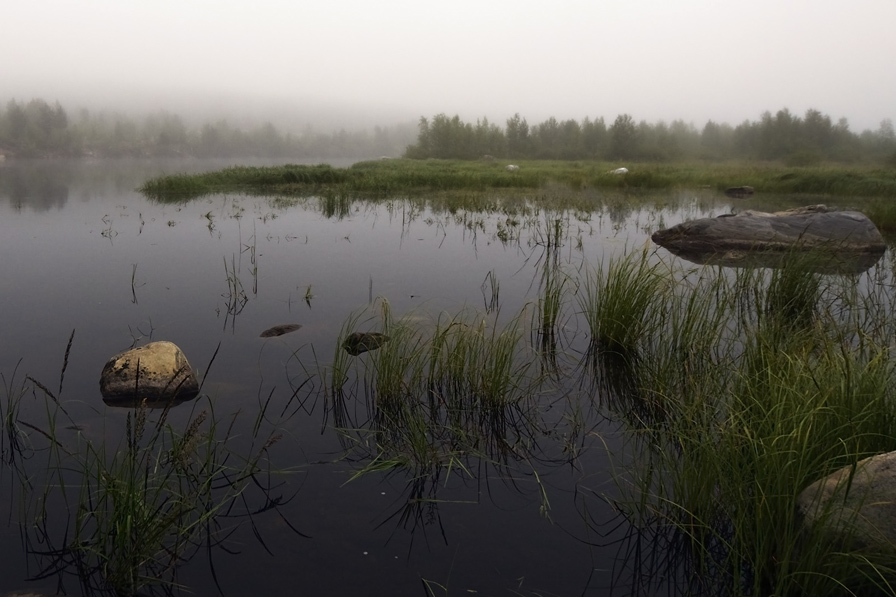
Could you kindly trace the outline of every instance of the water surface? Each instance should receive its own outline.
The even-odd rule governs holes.
[[[673,193],[658,199],[659,208],[641,209],[621,195],[596,211],[560,211],[540,205],[537,193],[524,213],[429,209],[400,198],[379,202],[357,201],[333,214],[325,200],[314,197],[293,201],[235,195],[212,196],[184,203],[159,204],[134,191],[144,180],[158,174],[216,169],[225,163],[201,161],[6,162],[0,168],[0,292],[3,299],[0,368],[7,380],[27,374],[56,390],[68,337],[75,330],[61,396],[79,429],[61,431],[66,442],[79,433],[92,440],[120,441],[127,410],[105,407],[99,394],[99,373],[110,355],[151,340],[169,340],[180,346],[201,375],[217,352],[198,403],[210,401],[219,417],[240,411],[250,423],[265,398],[284,405],[296,386],[330,362],[343,321],[366,308],[375,313],[385,298],[393,315],[416,317],[426,325],[441,313],[482,312],[502,322],[536,302],[546,266],[576,270],[645,245],[652,231],[692,217],[729,212],[732,204],[710,193]],[[618,491],[610,470],[626,462],[629,442],[626,426],[609,415],[588,391],[543,397],[540,422],[530,430],[536,444],[525,459],[468,459],[466,471],[443,470],[437,479],[416,479],[402,469],[350,478],[365,462],[363,454],[347,448],[323,397],[308,389],[303,406],[281,422],[285,438],[272,449],[283,506],[253,517],[257,535],[247,524],[232,537],[228,552],[201,553],[180,570],[179,580],[200,594],[215,594],[214,578],[232,595],[298,593],[344,595],[450,594],[597,595],[666,592],[678,565],[666,562],[657,537],[630,527],[611,505]],[[72,571],[28,583],[42,562],[23,547],[17,525],[17,488],[7,473],[3,504],[6,510],[0,590],[78,590]],[[588,343],[571,315],[564,322],[560,349],[574,356]],[[27,395],[19,418],[39,426],[44,416],[42,395]],[[299,323],[299,330],[269,339],[258,335],[273,325]],[[172,409],[172,422],[186,421],[199,404]],[[559,243],[546,242],[545,234],[558,221],[565,233]],[[347,404],[355,424],[364,424],[364,404]],[[35,452],[25,466],[40,468],[46,460]],[[490,301],[495,280],[499,285],[499,310]],[[377,319],[363,318],[364,325],[373,330]]]

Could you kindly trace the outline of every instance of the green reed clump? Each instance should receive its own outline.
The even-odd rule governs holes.
[[[550,373],[556,375],[560,374],[557,361],[558,355],[561,323],[568,299],[569,287],[575,284],[576,280],[550,260],[546,259],[542,270],[541,287],[538,298],[533,310],[533,318],[532,327],[536,339],[533,343],[538,349],[542,362]]]
[[[260,488],[265,505],[272,505],[265,485],[257,477],[269,473],[268,450],[281,439],[275,429],[264,434],[261,425],[267,406],[262,406],[248,441],[242,439],[240,448],[235,447],[236,414],[227,422],[216,417],[211,400],[204,410],[192,412],[182,427],[171,422],[173,404],[153,412],[144,402],[126,414],[124,435],[119,442],[87,439],[62,403],[62,386],[74,332],[66,349],[58,394],[28,375],[30,392],[43,394],[46,418],[44,426],[22,422],[33,432],[27,438],[30,451],[46,454],[47,462],[44,472],[20,470],[24,494],[23,529],[26,546],[39,565],[35,578],[74,575],[85,593],[112,593],[125,596],[138,595],[147,587],[162,585],[165,591],[177,585],[177,569],[199,551],[223,544],[237,525],[224,523],[238,511],[237,502],[249,503],[248,488]],[[8,408],[17,408],[17,397],[9,396]],[[20,452],[19,436],[11,445]]]
[[[528,403],[537,391],[540,381],[532,356],[525,348],[521,315],[501,327],[485,316],[462,314],[427,323],[408,317],[393,321],[387,302],[381,301],[380,326],[390,339],[378,348],[354,358],[352,366],[337,365],[345,376],[338,381],[344,386],[348,383],[349,394],[331,387],[324,389],[333,400],[331,409],[345,413],[347,399],[363,399],[367,405],[366,422],[346,416],[336,422],[344,435],[354,437],[348,444],[351,450],[363,450],[370,460],[364,471],[398,467],[428,476],[445,467],[459,467],[463,459],[475,454],[501,460],[529,432],[519,424],[528,414]],[[356,315],[349,318],[352,324],[343,328],[343,337],[362,319]]]
[[[766,290],[763,314],[767,320],[789,327],[804,327],[811,324],[816,318],[822,290],[819,274],[814,272],[812,258],[802,258],[797,254],[787,259],[782,266],[773,270]]]
[[[641,344],[649,334],[657,329],[663,305],[669,286],[657,263],[651,263],[646,246],[640,253],[632,253],[620,258],[610,258],[606,266],[602,263],[586,272],[577,295],[577,300],[594,345],[602,349],[623,354],[635,355]]]
[[[47,480],[28,489],[32,496],[26,529],[29,540],[41,542],[38,577],[66,573],[75,574],[86,591],[111,591],[118,595],[136,595],[150,585],[176,585],[177,569],[200,550],[224,541],[232,530],[222,525],[236,502],[252,484],[253,477],[263,471],[266,452],[280,437],[273,433],[243,456],[230,449],[234,421],[222,427],[210,406],[192,415],[181,431],[168,422],[169,410],[165,409],[153,417],[144,404],[128,413],[123,444],[95,443],[79,435],[74,443],[62,440],[53,421],[41,433],[49,442]],[[58,528],[66,529],[63,537],[58,535]],[[59,412],[48,411],[54,419]]]
[[[181,201],[216,193],[233,192],[262,194],[280,193],[289,194],[297,192],[304,194],[310,189],[343,184],[348,178],[345,170],[322,165],[288,165],[268,167],[247,167],[239,166],[227,168],[218,171],[196,174],[178,174],[159,177],[147,181],[137,190],[150,198],[159,201]]]
[[[850,311],[869,312],[868,302],[879,299],[876,289],[864,285],[856,294],[840,293],[836,283],[821,280],[813,271],[794,264],[772,273],[703,268],[687,274],[670,297],[664,329],[642,353],[641,382],[653,401],[662,401],[667,415],[660,420],[638,419],[639,460],[624,478],[631,482],[630,511],[636,519],[677,528],[694,555],[690,572],[714,593],[779,595],[890,594],[896,550],[860,550],[832,541],[823,528],[805,529],[796,506],[797,495],[812,482],[868,456],[896,449],[896,390],[889,340],[878,344],[853,326],[868,320]],[[878,309],[869,311],[892,320],[892,312]]]
[[[627,165],[629,172],[621,176],[611,172],[620,165],[600,162],[526,161],[516,163],[518,170],[507,171],[507,162],[402,159],[360,162],[347,169],[339,169],[324,165],[314,166],[290,165],[258,168],[236,167],[195,175],[176,174],[148,180],[139,190],[152,199],[162,201],[180,201],[214,193],[238,192],[265,195],[312,195],[327,189],[358,195],[386,196],[417,191],[437,192],[450,190],[541,189],[557,184],[576,190],[600,188],[613,189],[640,189],[711,188],[722,191],[731,186],[751,185],[758,193],[832,195],[850,197],[896,197],[896,178],[892,171],[861,167],[833,166],[790,167],[767,163],[736,162],[718,163],[688,162],[672,164],[640,163]]]

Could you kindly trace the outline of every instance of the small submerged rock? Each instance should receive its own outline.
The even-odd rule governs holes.
[[[729,197],[736,198],[745,198],[754,195],[754,188],[750,186],[739,186],[737,187],[731,187],[725,190],[725,195]]]
[[[199,391],[197,379],[186,357],[179,347],[172,342],[157,341],[118,354],[109,359],[103,368],[100,380],[100,389],[104,402],[109,405],[130,407],[140,405],[144,400],[147,406],[153,408],[177,404],[195,398]]]
[[[264,331],[260,334],[260,337],[265,338],[280,336],[297,330],[301,328],[301,324],[283,324],[274,326]]]
[[[352,356],[356,356],[361,354],[378,348],[389,340],[389,336],[376,332],[354,332],[347,337],[341,346]]]

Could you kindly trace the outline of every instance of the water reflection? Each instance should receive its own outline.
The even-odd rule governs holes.
[[[720,252],[704,252],[680,250],[670,247],[665,247],[673,254],[694,264],[746,268],[782,268],[789,262],[795,261],[794,251],[756,250],[752,251],[736,250]],[[871,252],[855,251],[831,251],[819,250],[813,251],[808,249],[801,252],[805,261],[811,265],[813,271],[823,274],[860,274],[866,272],[880,261],[884,254],[884,250]]]
[[[146,412],[150,426],[164,413],[172,427],[159,462],[165,465],[202,409],[219,418],[215,430],[233,442],[230,465],[259,453],[265,471],[243,477],[253,493],[219,521],[214,569],[200,555],[210,542],[193,539],[193,564],[177,559],[177,581],[202,592],[216,581],[234,594],[299,592],[414,595],[425,578],[431,591],[536,594],[713,594],[735,580],[709,568],[692,541],[699,530],[633,478],[651,467],[656,489],[663,464],[640,453],[661,447],[671,462],[684,456],[686,446],[669,438],[685,425],[719,418],[736,373],[728,365],[745,351],[741,332],[769,320],[769,313],[786,312],[803,328],[813,329],[821,313],[883,323],[843,344],[852,347],[894,335],[887,258],[864,275],[821,284],[821,293],[806,293],[767,272],[691,266],[648,247],[643,262],[667,277],[643,334],[627,349],[594,341],[579,299],[589,267],[644,246],[652,231],[678,221],[730,208],[723,198],[685,193],[651,198],[614,195],[563,196],[559,190],[457,198],[437,193],[407,198],[216,196],[178,204],[156,204],[132,193],[141,181],[136,175],[90,172],[88,166],[68,183],[70,201],[37,217],[3,203],[2,266],[6,342],[0,350],[8,371],[19,360],[34,379],[54,380],[59,376],[58,334],[76,322],[85,342],[72,354],[62,406],[71,415],[55,439],[68,450],[104,445],[108,457],[125,463],[138,411],[104,407],[96,388],[96,376],[106,357],[145,337],[171,339],[206,363],[221,346],[200,398],[173,408]],[[66,505],[48,502],[48,516],[28,540],[35,570],[70,578],[93,564],[62,557],[72,535],[62,516]],[[22,457],[32,480],[57,444],[23,423],[3,441],[28,448]],[[352,332],[386,334],[391,340],[353,357],[342,345]],[[30,388],[14,417],[45,431],[42,390],[38,409]],[[260,340],[259,332],[281,321],[302,329]],[[19,581],[18,567],[10,565],[0,578],[6,587]],[[223,491],[238,479],[232,474],[215,487]],[[224,555],[237,544],[244,549],[237,558]],[[198,426],[212,438],[209,418]],[[864,287],[880,295],[865,301]],[[713,528],[724,539],[722,519]]]

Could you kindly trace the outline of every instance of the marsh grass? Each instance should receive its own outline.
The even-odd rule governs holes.
[[[562,350],[561,341],[565,319],[565,314],[570,292],[574,292],[575,279],[554,264],[546,262],[542,272],[541,281],[541,287],[533,313],[534,320],[532,324],[535,339],[532,343],[537,349],[546,373],[556,376],[561,376],[560,366],[558,362],[558,352]]]
[[[642,348],[630,388],[649,404],[656,405],[665,416],[651,418],[649,412],[629,410],[624,418],[637,433],[632,436],[639,447],[636,466],[619,475],[620,486],[630,490],[621,507],[640,525],[673,527],[688,542],[688,573],[707,588],[706,594],[762,594],[789,595],[892,594],[894,547],[867,551],[833,540],[823,527],[805,528],[795,498],[813,481],[868,456],[896,449],[896,399],[889,339],[879,343],[854,325],[868,323],[869,312],[884,320],[871,327],[891,328],[893,312],[871,306],[882,298],[870,275],[865,281],[817,275],[811,263],[796,259],[775,271],[705,268],[679,273],[679,285],[668,295],[663,325]]]
[[[569,210],[606,214],[616,224],[638,209],[638,189],[709,186],[711,192],[746,183],[760,191],[850,196],[841,207],[868,205],[878,226],[889,218],[886,204],[849,195],[893,196],[892,177],[825,167],[789,168],[739,164],[708,169],[701,165],[632,168],[628,176],[605,178],[589,166],[564,174],[565,165],[522,164],[520,172],[505,180],[502,169],[480,164],[410,163],[356,164],[342,181],[266,186],[262,192],[313,193],[328,218],[350,213],[353,201],[378,201],[399,191],[415,204],[401,220],[417,218],[423,206],[477,235],[484,230],[482,212],[503,214],[495,238],[505,244],[522,243],[520,231],[529,229],[528,248],[541,252],[537,300],[501,325],[498,285],[493,273],[482,285],[486,314],[439,315],[423,322],[416,316],[394,318],[385,300],[347,319],[337,339],[332,363],[320,369],[329,412],[350,459],[360,462],[355,474],[405,474],[410,504],[433,506],[450,477],[471,478],[478,462],[496,466],[526,463],[556,438],[582,434],[583,420],[604,416],[620,424],[637,453],[632,463],[616,471],[620,494],[611,503],[636,528],[663,538],[673,549],[662,557],[679,557],[685,586],[697,594],[791,595],[892,594],[894,550],[867,550],[832,541],[823,527],[804,528],[796,497],[813,481],[871,455],[896,449],[896,396],[892,354],[896,329],[891,263],[875,266],[868,275],[828,275],[798,255],[789,256],[774,270],[671,266],[645,248],[574,270],[559,268],[560,248],[571,244]],[[385,332],[391,340],[375,350],[353,357],[340,348],[345,337],[358,329]],[[587,331],[586,345],[562,343],[564,328]],[[399,514],[400,520],[422,521],[422,510],[410,508]],[[529,470],[540,475],[548,465],[541,461]],[[569,409],[562,415],[547,414],[560,404]],[[623,191],[615,194],[593,192],[594,187]],[[572,446],[572,464],[582,447]]]
[[[814,481],[866,457],[896,449],[896,399],[892,334],[896,320],[891,276],[879,268],[863,276],[821,275],[813,263],[796,256],[774,270],[669,265],[645,249],[578,271],[552,268],[552,259],[544,259],[538,299],[500,326],[497,315],[442,315],[425,323],[415,316],[394,319],[386,302],[378,303],[378,313],[355,314],[343,328],[343,337],[359,326],[382,330],[392,341],[360,357],[342,357],[328,393],[346,402],[362,400],[367,409],[340,429],[349,452],[362,461],[356,475],[404,472],[416,505],[438,503],[437,490],[453,475],[470,478],[479,461],[540,476],[550,466],[548,458],[527,469],[534,455],[551,453],[551,441],[560,441],[568,462],[576,462],[583,449],[575,437],[589,434],[586,420],[604,416],[622,423],[634,458],[615,472],[619,493],[609,501],[632,526],[665,540],[679,586],[691,587],[694,594],[771,595],[893,594],[896,546],[859,547],[832,536],[823,524],[807,528],[796,505],[799,494]],[[550,338],[567,321],[588,331],[585,348],[555,342]],[[419,522],[423,513],[410,507],[399,516]],[[547,415],[561,403],[568,410],[559,418]],[[548,513],[551,499],[546,490],[541,504]],[[553,367],[543,366],[544,353],[551,355]],[[829,518],[842,520],[832,504]],[[605,532],[592,520],[594,532]]]
[[[46,420],[43,425],[24,424],[34,432],[28,440],[34,454],[43,454],[47,461],[44,473],[23,474],[23,540],[36,568],[33,579],[58,577],[61,587],[66,576],[73,576],[84,594],[138,595],[155,586],[167,595],[179,587],[177,570],[197,554],[226,544],[241,522],[255,523],[250,512],[276,508],[277,502],[271,498],[269,450],[281,439],[276,427],[259,424],[266,409],[261,410],[248,446],[243,439],[236,448],[237,416],[223,418],[216,414],[211,400],[200,410],[197,402],[181,426],[172,422],[171,406],[158,410],[148,409],[145,402],[126,413],[124,434],[119,442],[105,438],[93,441],[77,430],[74,434],[63,429],[79,429],[58,395],[31,377],[29,390],[44,397]],[[60,380],[60,387],[71,347],[70,339]]]
[[[577,295],[579,307],[591,336],[593,349],[614,352],[622,356],[637,358],[638,351],[645,339],[658,328],[664,300],[669,288],[668,279],[664,276],[659,263],[650,261],[650,255],[646,247],[639,253],[631,253],[621,258],[610,258],[606,264],[602,262],[586,272]]]
[[[477,197],[486,197],[481,191],[503,189],[544,189],[557,184],[576,191],[592,189],[645,190],[688,188],[709,188],[720,192],[731,186],[749,185],[761,193],[821,195],[844,197],[896,197],[896,177],[892,170],[836,165],[797,167],[755,162],[652,164],[629,165],[629,173],[621,177],[609,172],[618,165],[595,162],[524,161],[517,172],[507,172],[504,164],[495,162],[439,160],[404,160],[361,161],[349,168],[339,169],[324,165],[314,166],[288,165],[273,167],[233,167],[218,171],[192,175],[179,174],[150,179],[138,190],[152,199],[165,202],[178,202],[213,193],[246,193],[270,195],[324,196],[333,213],[345,213],[344,202],[348,197],[368,196],[391,197],[405,193],[470,190]]]
[[[225,300],[225,320],[224,327],[226,328],[228,321],[234,327],[238,315],[242,312],[249,300],[248,296],[243,285],[239,274],[235,256],[233,256],[229,265],[224,257],[226,291],[221,295]],[[256,285],[257,283],[257,278],[253,277]]]
[[[15,464],[16,459],[21,456],[27,445],[27,435],[19,423],[19,411],[22,400],[29,390],[27,377],[17,381],[17,376],[21,363],[21,359],[16,365],[8,380],[5,374],[0,374],[5,394],[4,398],[0,403],[0,419],[2,419],[2,441],[0,451],[0,461],[9,465]]]
[[[528,440],[531,399],[542,381],[529,350],[525,346],[521,316],[499,327],[494,318],[468,313],[440,317],[423,327],[415,316],[394,320],[387,302],[380,300],[376,306],[379,313],[375,318],[357,313],[348,319],[339,340],[360,325],[376,325],[391,338],[378,349],[352,358],[350,363],[339,354],[326,393],[334,401],[331,407],[347,448],[369,462],[357,474],[365,474],[377,470],[405,470],[412,479],[437,479],[453,473],[464,476],[469,458],[480,458],[497,464],[519,456]],[[334,413],[349,411],[345,404],[349,400],[367,405],[360,419]]]

